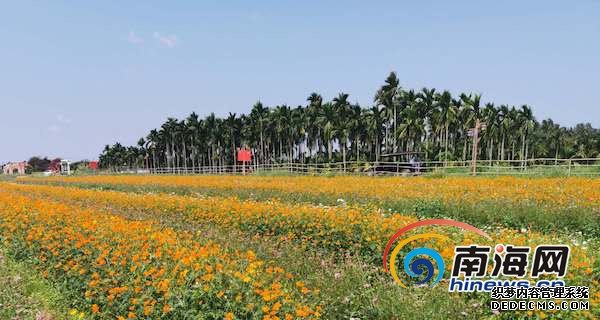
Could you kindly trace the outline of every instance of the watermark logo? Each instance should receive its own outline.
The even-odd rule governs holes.
[[[531,247],[496,244],[493,256],[493,270],[488,275],[489,256],[492,250],[489,246],[472,245],[466,246],[456,246],[451,277],[448,290],[452,292],[468,292],[481,291],[490,292],[494,287],[503,286],[516,286],[520,287],[565,286],[565,282],[561,279],[566,275],[570,249],[568,245],[540,245],[534,248],[533,261],[530,265],[530,258]],[[554,276],[558,279],[547,278],[537,280],[541,275]],[[530,279],[537,279],[532,282],[524,278],[529,275]],[[484,280],[485,276],[491,279]]]
[[[406,284],[401,280],[396,269],[396,263],[399,252],[408,244],[415,241],[429,239],[434,239],[450,241],[448,237],[444,235],[436,233],[424,233],[411,236],[398,242],[390,254],[389,253],[394,243],[409,231],[419,227],[432,225],[449,226],[457,227],[480,235],[490,240],[492,239],[488,234],[477,228],[468,224],[457,221],[445,219],[429,219],[410,224],[400,229],[388,240],[383,255],[383,267],[386,272],[390,272],[395,282],[399,285],[406,288]],[[403,261],[403,267],[404,271],[409,277],[419,279],[416,284],[425,284],[431,282],[430,286],[435,286],[443,277],[445,269],[445,264],[442,255],[437,251],[431,248],[425,247],[420,247],[414,249],[406,254]],[[390,257],[389,264],[387,259],[389,254]]]
[[[416,279],[416,284],[435,286],[442,280],[446,269],[450,271],[448,286],[448,292],[489,292],[491,298],[490,309],[495,312],[503,310],[589,310],[589,287],[566,286],[564,279],[567,272],[570,253],[570,247],[566,245],[539,245],[535,247],[506,244],[498,244],[491,246],[473,244],[467,245],[457,245],[444,250],[453,249],[454,256],[448,268],[442,256],[436,249],[424,246],[417,247],[404,254],[403,262],[397,262],[399,253],[410,243],[421,243],[430,240],[443,240],[445,245],[452,242],[448,236],[437,233],[423,233],[405,237],[407,233],[415,228],[434,225],[455,227],[477,234],[491,242],[491,236],[479,229],[466,223],[445,219],[431,219],[417,222],[399,229],[388,241],[383,254],[383,266],[385,271],[390,273],[397,284],[406,289],[407,285],[402,279]],[[402,278],[398,274],[397,265],[402,267],[405,274]]]
[[[389,239],[383,254],[383,266],[385,271],[390,273],[397,284],[403,287],[407,287],[398,274],[397,265],[403,266],[403,271],[409,278],[417,279],[416,284],[420,285],[429,283],[432,287],[439,283],[447,269],[451,272],[448,290],[454,292],[490,291],[494,286],[565,286],[563,278],[566,274],[569,259],[570,249],[568,245],[539,245],[535,247],[498,244],[493,247],[475,244],[454,247],[454,257],[450,266],[446,269],[446,263],[440,253],[433,248],[425,247],[418,247],[407,253],[401,263],[397,263],[398,256],[402,249],[412,242],[421,242],[428,239],[439,240],[450,243],[450,239],[445,235],[437,233],[425,233],[413,235],[399,241],[392,251],[393,244],[407,233],[415,228],[434,225],[456,227],[469,232],[473,232],[492,242],[491,237],[483,231],[466,223],[444,219],[429,219],[410,224],[400,229]],[[541,275],[548,276],[554,276],[559,279],[550,280],[546,277],[538,280]],[[493,269],[488,273],[490,261],[493,265]],[[526,277],[536,280],[532,284]],[[532,252],[533,259],[529,259]]]

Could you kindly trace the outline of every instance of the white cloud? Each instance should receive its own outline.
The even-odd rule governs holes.
[[[50,126],[49,125],[48,130],[49,132],[56,133],[60,131],[61,129],[58,125],[54,124]]]
[[[68,118],[61,114],[59,114],[56,116],[56,120],[61,123],[66,124],[68,124],[72,122],[71,119]]]
[[[130,31],[128,36],[127,39],[129,43],[136,45],[143,43],[143,39],[136,34],[135,32],[131,31]]]
[[[50,125],[47,129],[48,131],[52,133],[56,133],[61,132],[64,126],[68,126],[72,121],[71,119],[62,114],[57,114],[55,117],[55,122]]]
[[[161,44],[166,47],[171,48],[175,47],[178,43],[178,39],[177,36],[173,35],[163,35],[157,32],[154,32],[153,37]]]

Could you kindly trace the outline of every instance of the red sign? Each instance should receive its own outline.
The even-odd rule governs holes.
[[[98,161],[90,161],[88,165],[89,167],[89,169],[96,170],[98,169]]]
[[[238,149],[237,156],[237,161],[240,162],[247,162],[251,161],[251,154],[250,150],[244,149]]]

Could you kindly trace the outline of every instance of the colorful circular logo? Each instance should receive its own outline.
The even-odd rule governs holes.
[[[390,256],[389,267],[387,258],[390,250],[395,241],[404,234],[413,229],[424,226],[433,225],[440,225],[457,227],[465,230],[474,232],[490,240],[492,238],[481,230],[475,227],[465,223],[447,219],[429,219],[410,224],[398,230],[389,240],[385,248],[383,255],[383,266],[385,271],[390,272],[395,282],[401,286],[406,288],[406,286],[399,277],[396,268],[396,263],[398,254],[403,247],[414,241],[427,239],[450,240],[447,236],[435,233],[426,233],[414,235],[399,242],[394,248]],[[425,247],[419,247],[412,250],[405,255],[403,262],[403,267],[404,271],[409,277],[419,279],[416,284],[423,284],[428,283],[433,279],[430,285],[433,287],[443,278],[445,268],[445,264],[441,254],[437,251],[431,248]]]

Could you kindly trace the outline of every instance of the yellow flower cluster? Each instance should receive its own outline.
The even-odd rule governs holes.
[[[291,204],[274,200],[266,201],[241,200],[234,197],[197,197],[162,194],[141,194],[111,191],[101,191],[77,188],[55,186],[6,184],[4,188],[30,195],[44,196],[53,199],[76,201],[81,205],[111,208],[121,211],[147,212],[150,219],[154,215],[171,216],[175,219],[186,219],[192,222],[207,222],[226,227],[232,227],[250,234],[273,235],[281,237],[281,240],[297,241],[308,247],[316,247],[333,251],[341,251],[348,250],[372,256],[377,259],[389,237],[400,227],[416,221],[414,217],[397,214],[384,214],[375,209],[336,206],[332,207],[316,206],[304,204]]]
[[[378,264],[381,260],[381,254],[390,236],[403,226],[416,221],[414,217],[405,216],[398,214],[383,214],[375,209],[361,208],[349,206],[324,207],[322,206],[291,204],[278,201],[264,201],[240,200],[235,198],[207,197],[202,198],[163,194],[141,194],[111,191],[101,191],[68,187],[29,185],[5,184],[2,188],[34,197],[45,197],[62,201],[75,201],[78,205],[91,206],[98,210],[109,207],[123,212],[128,211],[145,212],[150,220],[157,216],[168,217],[190,223],[205,222],[238,229],[245,232],[267,236],[277,236],[280,240],[298,243],[308,250],[328,250],[332,252],[344,252],[357,253]],[[454,256],[453,244],[475,243],[493,245],[497,243],[534,246],[540,244],[573,244],[566,236],[552,233],[544,234],[525,230],[497,229],[486,230],[493,240],[490,244],[482,238],[472,233],[462,233],[454,228],[436,228],[434,232],[440,232],[449,235],[452,243],[438,242],[428,244],[438,249],[447,262]],[[579,283],[588,283],[596,257],[590,248],[578,243],[572,246],[569,270],[569,278]]]
[[[239,252],[216,243],[200,243],[192,234],[157,225],[151,221],[134,221],[101,211],[19,194],[14,186],[0,182],[0,235],[7,252],[18,258],[30,260],[42,274],[72,294],[75,309],[84,310],[92,318],[134,319],[139,318],[196,318],[200,317],[241,318],[288,319],[300,317],[317,318],[321,312],[312,289],[298,288],[294,277],[275,263],[258,259],[253,252]]]
[[[600,210],[600,179],[578,177],[560,178],[491,177],[487,178],[455,177],[436,179],[424,177],[383,177],[377,178],[357,176],[325,177],[317,177],[297,176],[293,177],[229,176],[133,176],[129,175],[113,176],[96,176],[64,177],[50,177],[39,181],[70,183],[181,187],[222,189],[227,190],[269,190],[302,194],[344,196],[377,199],[436,199],[446,203],[462,202],[466,203],[497,202],[519,203],[550,207],[579,207]]]

